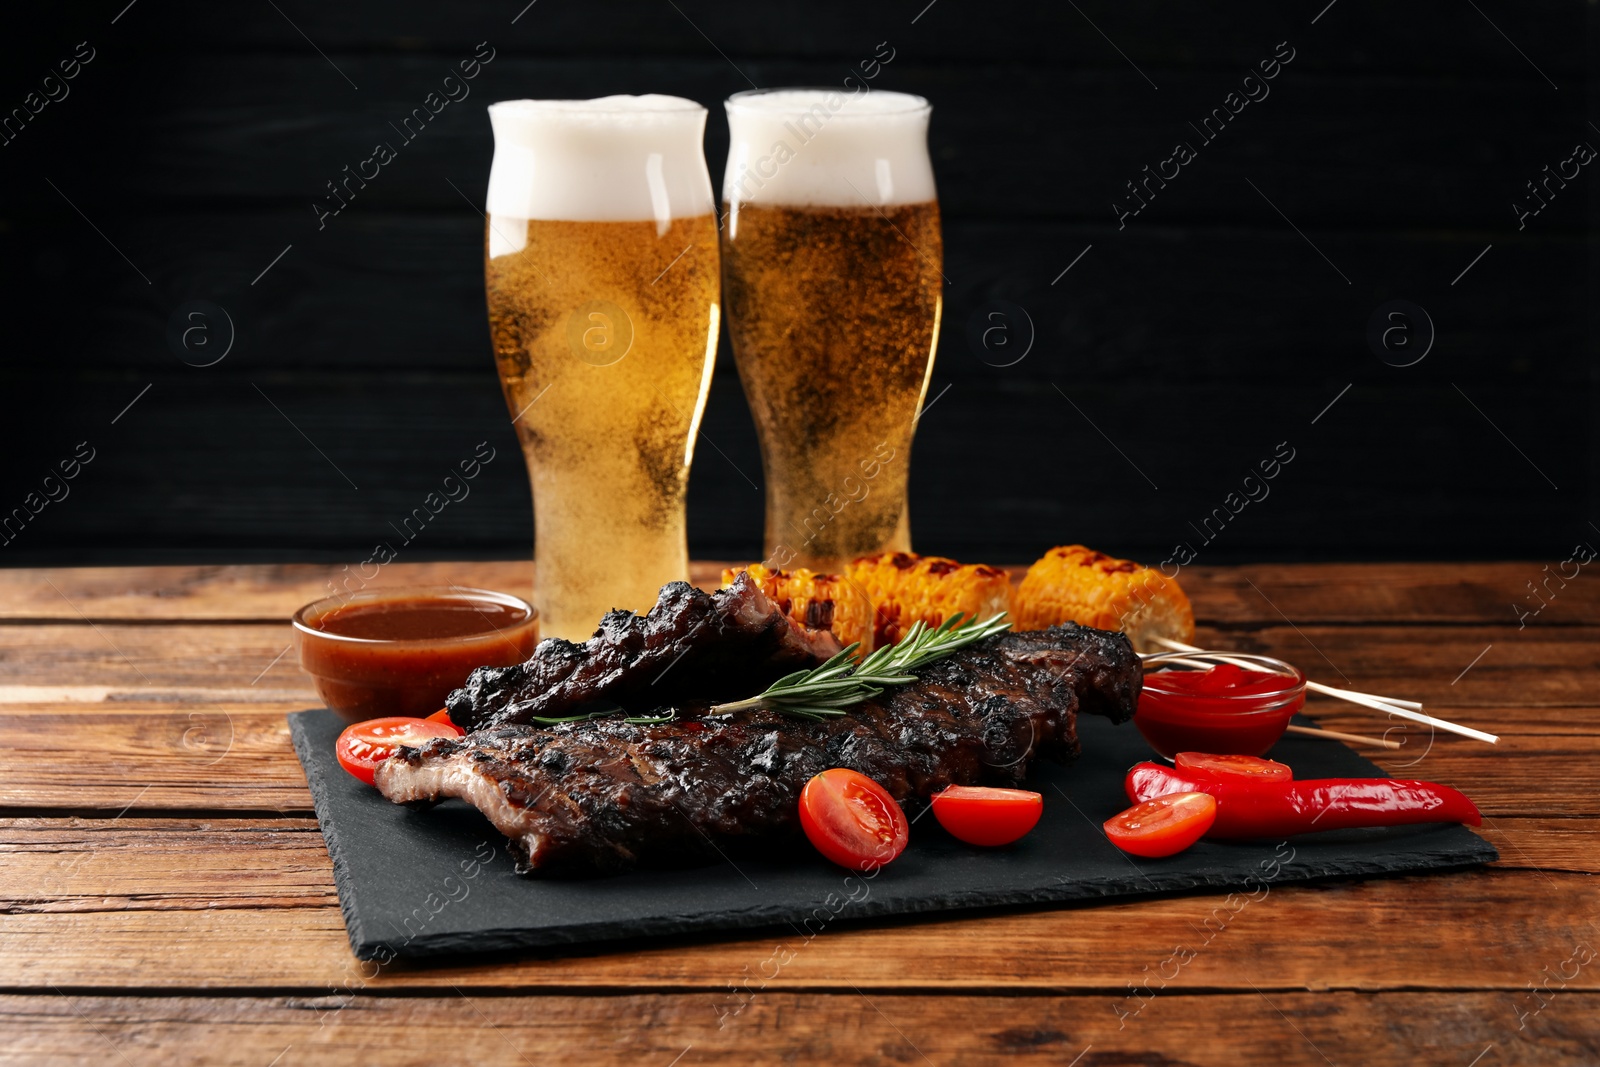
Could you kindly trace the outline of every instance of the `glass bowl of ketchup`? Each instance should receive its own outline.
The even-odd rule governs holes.
[[[1133,722],[1149,744],[1161,755],[1170,758],[1183,751],[1262,756],[1279,740],[1305,699],[1306,678],[1302,672],[1286,662],[1266,656],[1229,653],[1225,662],[1196,659],[1192,653],[1172,652],[1145,657],[1143,685]]]
[[[292,619],[301,667],[314,678],[318,693],[329,708],[354,722],[384,716],[426,716],[440,710],[449,693],[462,685],[476,666],[510,666],[529,659],[540,637],[536,609],[513,595],[485,590],[447,586],[443,587],[399,587],[332,596],[303,606]]]

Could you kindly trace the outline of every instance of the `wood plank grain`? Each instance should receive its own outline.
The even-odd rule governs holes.
[[[380,1061],[388,1067],[425,1067],[459,1061],[465,1048],[478,1067],[527,1067],[531,1064],[637,1065],[778,1063],[991,1065],[1023,1063],[1081,1067],[1276,1064],[1362,1063],[1371,1067],[1464,1066],[1488,1053],[1493,1064],[1588,1065],[1600,1048],[1595,1022],[1600,995],[1561,991],[1521,1028],[1528,1005],[1505,993],[1254,993],[1213,996],[1160,995],[1128,1020],[1116,1014],[1121,1005],[1108,996],[967,997],[873,995],[845,991],[831,994],[762,994],[720,1025],[705,996],[682,994],[609,997],[529,996],[250,998],[55,996],[0,996],[0,1024],[8,1034],[0,1059],[48,1066],[111,1061],[136,1065],[203,1061],[221,1067],[260,1067],[281,1056],[284,1063],[337,1066]]]
[[[292,630],[285,615],[282,622],[225,626],[186,623],[155,627],[125,624],[77,625],[47,624],[6,627],[4,647],[0,647],[0,677],[9,686],[113,686],[113,701],[124,693],[149,702],[180,698],[175,691],[189,689],[209,692],[211,699],[246,701],[259,694],[266,700],[301,699],[315,701],[311,678],[300,671],[292,646]]]
[[[1548,560],[1463,563],[1254,563],[1235,566],[1190,566],[1179,575],[1202,623],[1217,627],[1258,626],[1277,617],[1273,606],[1299,625],[1343,623],[1501,624],[1516,632],[1515,603],[1529,611],[1527,583],[1543,581]],[[218,620],[275,622],[347,580],[343,565],[302,563],[200,566],[0,568],[0,619],[214,621]],[[528,594],[535,572],[529,560],[396,562],[383,567],[370,586],[453,583]],[[1557,588],[1547,610],[1529,622],[1535,631],[1555,622],[1584,623],[1600,617],[1600,582],[1589,578]],[[748,561],[694,561],[690,579],[711,589],[718,582],[722,567]],[[362,588],[359,570],[349,580],[352,588]],[[1026,568],[1012,566],[1014,577]]]
[[[252,565],[202,566],[20,568],[0,569],[0,619],[117,620],[285,622],[300,605],[345,589],[346,571],[340,564],[256,564]],[[530,560],[496,561],[397,562],[384,566],[369,584],[358,568],[348,576],[349,591],[393,585],[448,584],[499,589],[526,597],[532,590],[534,570]],[[715,581],[721,571],[718,562],[695,562],[691,576],[698,581]]]
[[[1407,747],[1397,753],[1362,748],[1362,754],[1395,777],[1441,781],[1467,792],[1491,821],[1505,815],[1593,817],[1600,814],[1600,796],[1585,799],[1585,794],[1600,787],[1600,782],[1590,783],[1584,765],[1591,761],[1589,738],[1584,733],[1527,735],[1506,732],[1494,746],[1437,733],[1430,746],[1426,728],[1407,727],[1406,732],[1390,732],[1390,740],[1403,740]],[[1379,731],[1353,722],[1345,725],[1374,734]]]
[[[1549,604],[1526,624],[1530,630],[1554,624],[1590,624],[1600,617],[1600,581],[1590,576],[1564,583],[1558,577],[1566,552],[1559,559],[1460,563],[1412,562],[1380,563],[1255,563],[1218,567],[1191,566],[1180,573],[1179,580],[1195,604],[1197,618],[1214,626],[1247,626],[1281,621],[1283,615],[1299,624],[1359,623],[1389,625],[1401,623],[1502,625],[1518,633],[1517,606],[1527,613],[1541,605],[1529,592],[1529,582],[1538,587]],[[1554,573],[1548,589],[1539,584]]]
[[[0,819],[0,908],[14,912],[108,911],[112,910],[336,907],[330,860],[314,818],[190,819],[124,817],[115,819]]]
[[[134,815],[117,818],[0,818],[0,908],[11,913],[128,910],[323,908],[337,904],[327,851],[314,819],[273,817],[227,818],[142,817]],[[1503,854],[1494,868],[1600,874],[1600,822],[1593,818],[1539,818],[1511,816],[1494,819],[1481,831]]]
[[[1418,700],[1431,707],[1458,709],[1468,718],[1485,715],[1489,708],[1553,707],[1591,703],[1594,672],[1600,665],[1600,644],[1592,627],[1531,626],[1520,632],[1513,627],[1472,625],[1441,627],[1341,626],[1305,625],[1290,617],[1273,614],[1257,630],[1198,628],[1196,643],[1209,647],[1273,655],[1300,666],[1309,677],[1329,685]],[[1468,722],[1494,731],[1493,723]]]
[[[64,710],[54,705],[12,707],[0,720],[0,738],[13,745],[14,772],[0,777],[0,806],[15,808],[50,808],[74,811],[232,810],[310,813],[313,804],[289,738],[286,712],[315,703],[312,699],[260,708],[203,701],[172,709],[88,705]]]
[[[1470,725],[1497,729],[1496,723],[1477,720],[1508,708],[1582,708],[1594,704],[1593,672],[1600,667],[1600,643],[1592,627],[1531,627],[1524,631],[1482,626],[1329,626],[1276,621],[1253,630],[1199,628],[1197,641],[1209,647],[1274,655],[1300,665],[1310,677],[1329,684],[1412,699],[1460,713]],[[310,682],[296,664],[286,612],[283,622],[226,625],[180,622],[157,626],[134,623],[55,623],[0,625],[0,685],[32,687],[110,687],[116,700],[228,701],[310,699]]]
[[[1593,876],[1553,872],[1487,870],[1449,875],[1272,889],[1256,902],[1217,895],[1161,898],[1011,914],[976,913],[857,928],[841,925],[806,942],[789,931],[710,942],[653,941],[569,958],[530,956],[381,967],[352,957],[339,911],[330,907],[0,913],[0,984],[11,991],[148,989],[291,990],[310,995],[352,987],[374,993],[428,990],[538,988],[612,992],[643,988],[692,989],[725,994],[747,982],[758,989],[1087,990],[1120,992],[1153,971],[1179,946],[1192,955],[1167,985],[1172,991],[1276,989],[1521,989],[1567,957],[1575,941],[1595,941]],[[1570,989],[1600,990],[1600,968],[1587,967],[1568,983]]]
[[[1490,818],[1483,826],[1474,829],[1500,851],[1501,859],[1493,866],[1516,868],[1531,867],[1542,870],[1600,874],[1600,822],[1593,816],[1569,818],[1546,818],[1500,816]]]
[[[277,698],[257,704],[217,701],[211,691],[177,689],[156,698],[166,704],[140,702],[140,692],[110,689],[111,700],[78,704],[11,704],[0,720],[0,745],[16,757],[0,784],[0,807],[77,811],[161,810],[309,812],[310,798],[289,741],[285,713],[316,704],[311,693],[299,701]],[[1427,729],[1360,715],[1328,716],[1322,720],[1329,728],[1389,737],[1408,746],[1399,752],[1365,753],[1396,776],[1433,778],[1463,788],[1491,815],[1574,816],[1600,814],[1600,708],[1563,706],[1532,712],[1519,708],[1478,706],[1438,709],[1450,718],[1503,731],[1495,747],[1439,733],[1430,739]]]

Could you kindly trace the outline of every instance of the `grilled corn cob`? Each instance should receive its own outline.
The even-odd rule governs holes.
[[[845,576],[822,574],[801,567],[791,571],[768,568],[760,564],[752,564],[747,568],[751,578],[764,594],[774,601],[790,620],[813,629],[831,630],[844,645],[862,639],[862,634],[870,634],[871,606],[863,596],[850,589]],[[724,586],[731,584],[739,571],[724,568],[722,577]]]
[[[1131,561],[1117,559],[1079,545],[1054,547],[1028,569],[1015,596],[1014,624],[1018,630],[1035,630],[1070,621],[1102,629],[1126,631],[1137,652],[1163,651],[1148,640],[1156,635],[1190,643],[1194,636],[1194,622],[1191,604],[1176,580]]]
[[[1005,571],[984,565],[962,565],[950,559],[902,553],[888,553],[856,560],[844,575],[819,574],[805,569],[773,570],[758,564],[747,568],[752,578],[768,597],[774,600],[792,621],[814,628],[830,629],[842,643],[860,642],[863,652],[897,641],[918,620],[935,627],[957,612],[968,618],[987,618],[1010,607],[1010,581]],[[725,569],[722,582],[729,584],[737,572]]]
[[[964,565],[947,558],[895,552],[855,560],[847,571],[852,592],[864,596],[873,607],[871,641],[864,641],[865,647],[874,648],[898,641],[917,620],[933,628],[958,613],[968,618],[985,619],[1011,608],[1010,578],[1004,570],[986,565]]]

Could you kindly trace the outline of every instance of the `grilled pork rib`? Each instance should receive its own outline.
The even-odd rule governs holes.
[[[644,616],[620,609],[606,613],[594,636],[581,645],[555,638],[541,642],[528,662],[504,668],[479,668],[446,701],[452,721],[467,730],[531,722],[533,717],[554,718],[574,714],[603,700],[633,711],[645,711],[693,697],[711,702],[748,697],[787,673],[819,665],[841,649],[833,634],[799,627],[742,572],[730,585],[710,594],[680,581],[663,586],[656,605]]]
[[[854,707],[844,716],[819,723],[795,719],[763,709],[709,717],[705,703],[676,706],[677,720],[659,725],[629,725],[619,716],[549,727],[497,726],[399,751],[376,770],[377,787],[394,802],[413,803],[459,797],[479,808],[523,856],[523,871],[586,873],[714,861],[719,855],[790,842],[798,831],[798,793],[812,776],[831,767],[850,767],[876,780],[901,802],[920,800],[951,784],[1017,784],[1038,755],[1064,761],[1079,753],[1075,716],[1081,710],[1124,722],[1132,715],[1142,683],[1140,663],[1125,635],[1068,625],[1044,631],[1002,634],[969,647],[925,669],[917,681]]]

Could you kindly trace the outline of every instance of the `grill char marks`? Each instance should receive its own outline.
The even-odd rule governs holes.
[[[1076,715],[1080,710],[1124,721],[1132,715],[1141,685],[1140,663],[1124,635],[1067,625],[1046,631],[1003,634],[970,647],[925,669],[918,681],[857,706],[840,718],[808,723],[763,710],[706,718],[706,703],[677,706],[678,720],[660,725],[628,725],[618,717],[550,727],[503,726],[403,750],[379,766],[377,784],[395,802],[430,802],[455,795],[478,806],[526,858],[525,870],[579,874],[716,861],[720,856],[789,844],[798,832],[798,792],[813,775],[831,767],[851,767],[880,782],[901,802],[917,802],[950,784],[1017,785],[1038,756],[1064,761],[1078,755]]]
[[[475,669],[463,687],[452,693],[447,702],[452,721],[468,730],[531,722],[533,716],[551,718],[574,714],[596,701],[609,701],[631,711],[644,711],[694,698],[712,702],[746,697],[785,674],[820,664],[841,648],[832,634],[795,627],[743,572],[732,584],[711,594],[679,581],[663,587],[655,606],[644,616],[621,610],[607,612],[594,636],[581,645],[555,638],[541,642],[530,660],[512,667]]]

